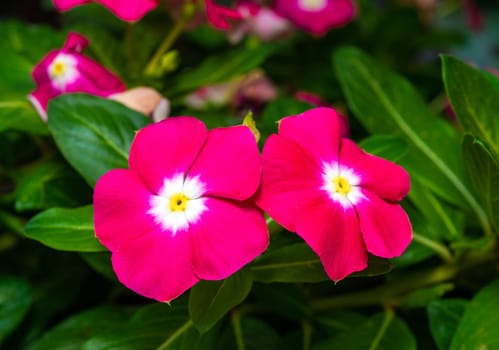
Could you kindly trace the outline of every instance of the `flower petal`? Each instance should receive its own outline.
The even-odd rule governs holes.
[[[358,215],[360,223],[360,228],[368,251],[374,255],[385,258],[393,258],[401,255],[410,243],[412,238],[412,231],[411,224],[407,215],[400,205],[387,202],[366,190],[363,190],[363,195],[367,198],[355,205],[355,209]]]
[[[238,202],[212,198],[207,198],[206,203],[208,210],[204,212],[198,222],[190,225],[192,252],[192,260],[195,272],[201,279],[212,280],[218,280],[226,278],[240,269],[259,255],[267,248],[269,239],[267,226],[262,212],[250,202]]]
[[[259,186],[261,173],[261,163],[259,151],[254,137],[248,127],[244,126],[236,126],[232,127],[213,129],[209,131],[207,139],[192,167],[189,171],[189,176],[192,177],[198,176],[205,186],[205,190],[204,194],[242,200],[246,199],[253,195]]]
[[[55,6],[58,11],[66,11],[76,6],[84,4],[89,3],[92,1],[90,0],[53,0]]]
[[[177,174],[184,174],[189,169],[199,152],[207,137],[207,133],[205,125],[199,120],[192,117],[174,117],[148,126],[140,130],[135,137],[131,147],[129,162],[130,170],[139,176],[149,189],[153,193],[157,194],[163,184],[165,178],[170,178]]]
[[[283,118],[279,124],[279,135],[284,136],[295,141],[321,161],[329,162],[337,161],[339,153],[341,138],[341,127],[340,118],[336,111],[330,108],[319,107],[307,111],[299,115]]]
[[[112,262],[113,268],[120,282],[135,292],[147,297],[163,302],[168,302],[180,295],[195,284],[199,280],[194,273],[191,265],[190,238],[188,232],[183,232],[172,237],[169,232],[156,229],[145,235],[134,240],[126,240],[112,255]]]
[[[158,4],[159,0],[95,0],[105,6],[119,18],[125,21],[136,21],[140,19],[147,13],[155,8]]]
[[[295,212],[300,209],[306,194],[311,191],[321,187],[321,171],[319,166],[313,158],[298,144],[285,137],[277,135],[272,135],[268,138],[264,148],[262,158],[262,164],[263,168],[261,185],[256,197],[256,204],[265,211],[277,222],[290,231],[294,231],[296,217]]]
[[[150,200],[151,194],[140,181],[137,176],[127,170],[117,169],[109,172],[102,176],[98,181],[95,187],[93,196],[94,210],[94,224],[97,237],[102,244],[112,251],[118,249],[124,242],[132,240],[139,236],[144,235],[156,227],[153,217],[147,213],[150,209]]]
[[[399,201],[408,194],[410,187],[410,179],[408,173],[400,166],[387,160],[372,155],[365,152],[353,142],[348,139],[343,139],[341,147],[340,157],[342,165],[352,168],[361,178],[360,186],[367,189],[379,196],[390,201]]]
[[[367,252],[361,235],[357,216],[353,207],[344,209],[342,206],[331,201],[325,192],[316,191],[314,196],[309,196],[307,202],[297,214],[296,233],[303,238],[306,242],[319,256],[326,272],[333,281],[339,281],[354,272],[362,270],[367,267]]]

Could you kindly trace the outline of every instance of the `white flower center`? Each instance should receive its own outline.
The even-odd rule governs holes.
[[[360,177],[355,173],[353,169],[341,166],[337,163],[331,164],[323,164],[323,183],[322,190],[326,191],[331,199],[336,202],[341,204],[343,208],[348,208],[356,204],[364,198],[359,186],[360,184]]]
[[[197,222],[202,214],[207,208],[205,205],[205,198],[201,197],[204,191],[204,184],[200,181],[198,177],[188,178],[184,179],[184,174],[178,174],[169,179],[165,179],[162,187],[157,195],[151,195],[150,200],[150,208],[148,213],[154,217],[155,222],[161,226],[163,230],[171,231],[173,237],[180,231],[188,230],[189,224]]]
[[[65,90],[67,84],[69,84],[75,81],[79,75],[79,73],[76,67],[77,65],[77,60],[71,55],[60,53],[53,60],[48,67],[48,74],[51,80],[54,87],[60,90]]]
[[[303,10],[308,11],[319,11],[323,10],[326,6],[328,0],[299,0],[298,3],[299,7]]]

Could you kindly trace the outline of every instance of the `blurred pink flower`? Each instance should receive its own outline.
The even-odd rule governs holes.
[[[211,25],[218,29],[227,30],[231,27],[230,20],[242,20],[242,15],[237,10],[216,4],[214,0],[205,0],[205,6],[207,18]]]
[[[35,66],[32,75],[37,87],[28,97],[45,121],[47,118],[46,111],[49,100],[65,93],[83,92],[98,96],[106,97],[112,94],[126,90],[125,86],[118,77],[102,66],[93,60],[81,54],[82,50],[90,43],[87,39],[81,35],[76,33],[69,33],[62,49],[51,51]]]
[[[93,2],[101,4],[122,20],[133,22],[139,20],[147,13],[157,7],[159,0],[53,0],[55,7],[60,11],[66,11],[72,9],[73,7]]]
[[[364,152],[349,139],[340,137],[340,118],[332,108],[316,108],[295,116],[285,118],[280,121],[278,135],[271,135],[264,146],[262,182],[256,198],[257,204],[277,222],[290,231],[296,232],[319,256],[327,274],[333,281],[339,281],[352,273],[366,268],[368,253],[385,258],[392,258],[401,255],[412,239],[411,225],[407,215],[398,203],[409,192],[410,182],[408,173],[398,165]]]
[[[356,13],[356,8],[353,0],[274,0],[274,9],[277,13],[293,22],[297,26],[310,33],[316,36],[321,36],[331,29],[337,27],[345,25],[355,17]]]
[[[233,43],[237,43],[247,34],[252,34],[264,42],[276,40],[284,37],[292,32],[293,27],[287,19],[278,14],[271,8],[262,6],[250,0],[239,0],[236,5],[236,10],[242,15],[242,20],[233,28],[229,34],[229,40]]]
[[[167,303],[177,297],[200,280],[218,280],[226,278],[240,269],[264,251],[268,244],[268,231],[263,214],[250,199],[256,191],[260,183],[261,161],[255,138],[248,127],[242,126],[219,128],[208,131],[200,120],[190,117],[173,117],[141,129],[137,134],[132,144],[129,159],[129,170],[119,169],[112,170],[99,179],[94,191],[94,219],[96,235],[100,242],[112,252],[112,265],[117,276],[124,285],[142,295]]]

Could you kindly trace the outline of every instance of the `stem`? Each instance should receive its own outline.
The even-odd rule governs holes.
[[[165,38],[147,65],[144,71],[145,75],[151,76],[155,75],[156,68],[159,64],[162,57],[172,46],[178,38],[183,31],[188,21],[195,15],[197,11],[197,7],[189,11],[187,10],[187,6],[193,6],[188,2],[184,7],[180,18],[175,24],[173,28]]]
[[[387,308],[385,312],[385,316],[382,324],[371,344],[369,348],[369,350],[374,350],[378,349],[378,347],[390,324],[393,320],[395,316],[395,315],[392,309],[388,308]]]
[[[311,303],[312,310],[320,310],[340,308],[357,307],[377,305],[396,305],[400,297],[414,290],[453,279],[458,274],[459,270],[457,266],[453,265],[444,265],[438,267],[420,271],[402,276],[384,285],[367,290],[338,296],[331,298],[319,299]]]
[[[183,326],[178,329],[165,340],[156,350],[164,350],[168,348],[173,342],[193,325],[192,321],[188,320]]]
[[[132,70],[135,68],[136,62],[136,57],[137,49],[136,44],[134,24],[132,23],[127,22],[126,25],[126,39],[128,52],[129,66]]]
[[[302,349],[305,350],[310,350],[311,348],[311,342],[312,328],[309,322],[307,321],[306,321],[302,323],[303,335],[303,345]]]
[[[241,316],[239,311],[235,310],[232,314],[232,324],[236,341],[237,346],[237,350],[245,350],[244,340],[241,327]]]
[[[454,261],[454,257],[448,248],[442,244],[436,241],[430,239],[415,232],[414,231],[413,236],[414,241],[419,243],[429,248],[442,258],[443,261],[447,263],[451,263]]]

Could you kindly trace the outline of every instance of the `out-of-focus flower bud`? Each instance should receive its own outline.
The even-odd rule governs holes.
[[[170,111],[170,102],[154,89],[149,87],[137,87],[126,91],[109,96],[110,99],[120,102],[129,108],[137,111],[151,117],[156,122],[166,119],[169,115]]]

